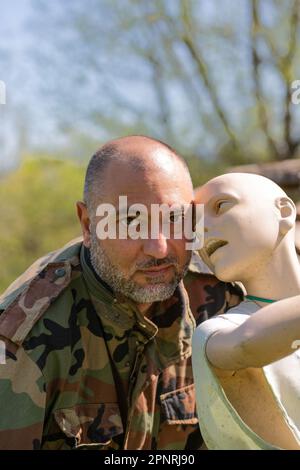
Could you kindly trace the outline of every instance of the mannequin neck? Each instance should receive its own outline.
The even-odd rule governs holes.
[[[300,264],[293,244],[289,243],[285,243],[274,251],[274,255],[265,263],[253,270],[252,275],[249,269],[250,277],[242,281],[248,294],[259,297],[276,300],[289,297],[300,294]]]

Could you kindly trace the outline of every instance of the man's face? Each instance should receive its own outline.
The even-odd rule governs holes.
[[[249,185],[247,177],[239,179],[235,176],[225,175],[225,177],[214,180],[203,187],[197,195],[197,201],[205,204],[205,246],[200,252],[202,257],[219,279],[226,281],[238,281],[245,282],[255,276],[271,257],[278,242],[278,216],[272,196],[259,185]]]
[[[105,171],[105,183],[101,191],[102,196],[100,203],[109,203],[118,209],[119,201],[119,196],[127,196],[128,207],[135,203],[143,204],[147,209],[149,230],[147,239],[118,239],[111,239],[99,240],[96,233],[97,223],[102,219],[98,217],[91,218],[91,244],[90,248],[92,264],[98,274],[112,289],[141,304],[164,300],[171,297],[176,287],[186,272],[192,252],[186,251],[186,238],[175,239],[172,232],[172,216],[170,227],[170,238],[164,235],[160,218],[157,239],[151,238],[151,204],[162,204],[182,206],[191,203],[193,196],[192,188],[188,176],[180,162],[173,158],[166,157],[165,149],[153,149],[154,158],[153,162],[147,161],[144,169],[137,169],[125,162],[120,161],[111,163]],[[135,224],[136,220],[125,213],[119,213],[116,222],[127,229],[130,224]]]

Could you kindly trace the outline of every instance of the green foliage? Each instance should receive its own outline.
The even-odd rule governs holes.
[[[194,156],[185,157],[189,170],[191,174],[194,187],[195,188],[202,185],[210,179],[219,175],[224,174],[228,170],[228,166],[218,161],[218,160],[213,162],[209,161],[202,160]]]
[[[76,200],[81,199],[85,169],[77,166],[73,163],[44,159],[26,159],[18,170],[0,181],[0,205],[1,221],[0,244],[0,293],[36,259],[50,251],[58,248],[71,239],[80,235],[81,231],[77,220],[75,204]]]

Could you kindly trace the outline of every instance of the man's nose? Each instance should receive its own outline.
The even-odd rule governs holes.
[[[144,240],[144,252],[145,254],[153,257],[158,259],[162,259],[166,257],[168,254],[168,242],[166,237],[161,231],[158,235],[158,238],[150,238],[146,240]]]

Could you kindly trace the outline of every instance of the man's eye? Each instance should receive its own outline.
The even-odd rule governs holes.
[[[132,216],[130,217],[126,217],[121,220],[121,223],[126,226],[128,227],[131,226],[137,226],[140,222],[140,220],[136,217]]]

